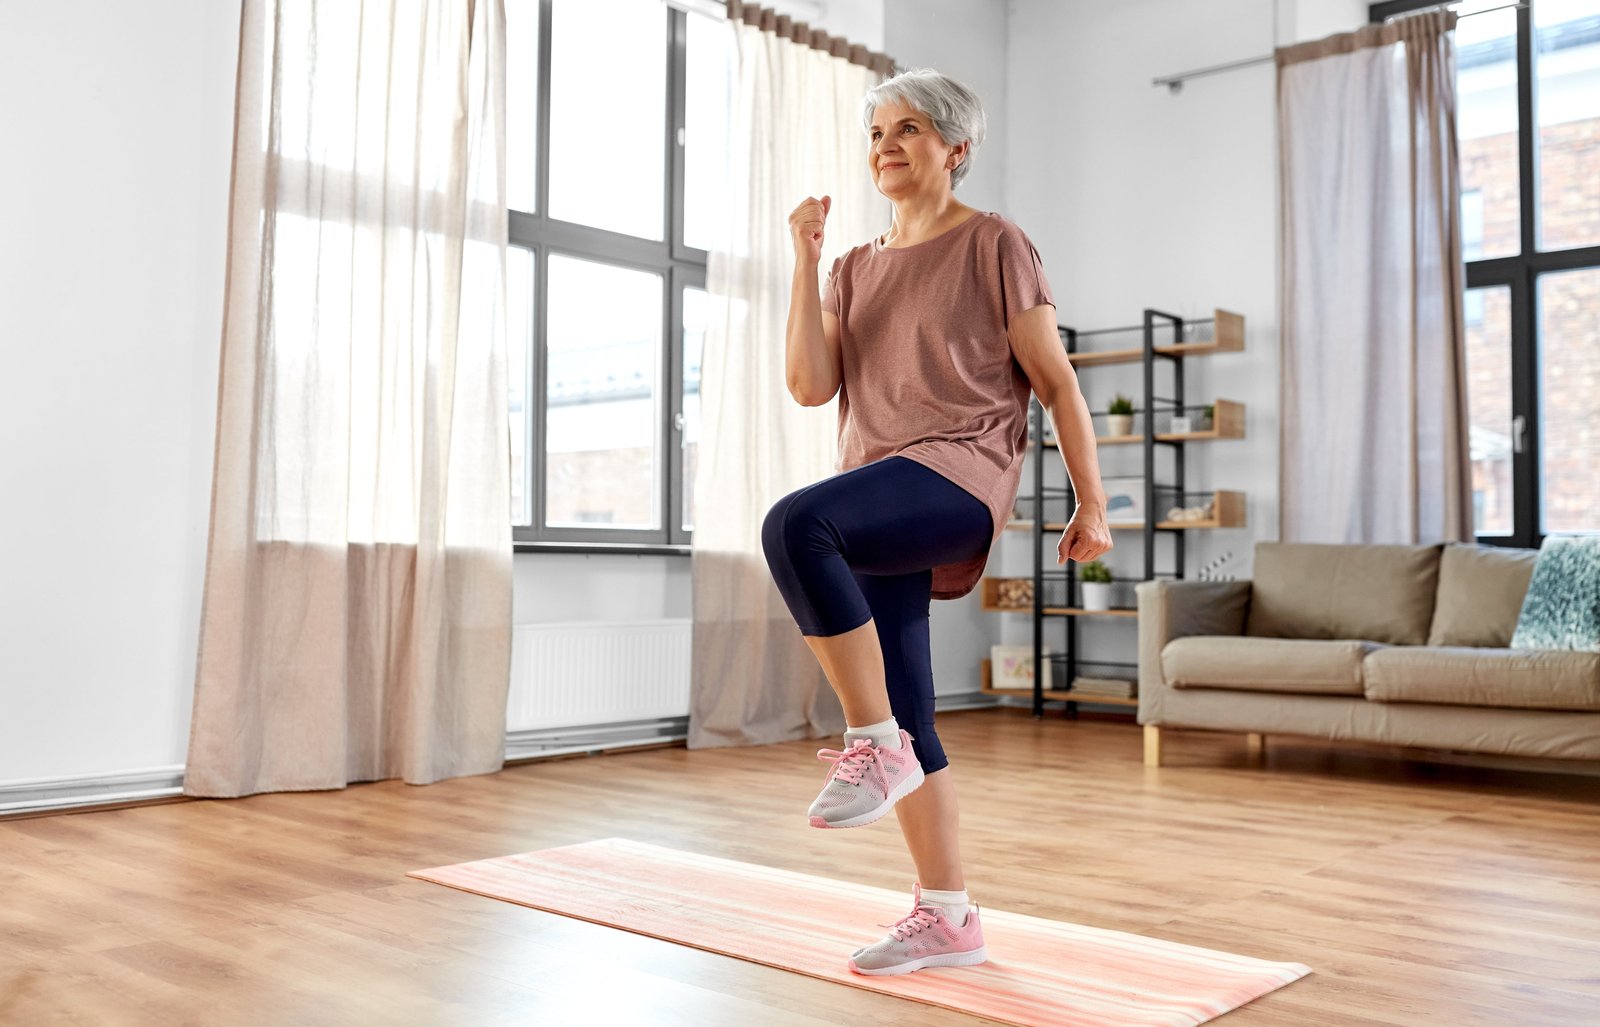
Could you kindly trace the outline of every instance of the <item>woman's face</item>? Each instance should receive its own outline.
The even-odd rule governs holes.
[[[966,145],[951,147],[940,137],[926,114],[900,103],[884,103],[875,109],[869,135],[869,167],[875,185],[880,192],[893,200],[920,194],[936,195],[950,192],[950,170],[964,157]]]

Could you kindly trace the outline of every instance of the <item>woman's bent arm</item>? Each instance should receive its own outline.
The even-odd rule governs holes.
[[[1012,318],[1008,331],[1012,350],[1036,394],[1055,425],[1058,444],[1078,505],[1058,544],[1058,564],[1070,559],[1080,562],[1095,559],[1112,548],[1113,542],[1106,519],[1107,501],[1099,473],[1097,443],[1090,412],[1079,388],[1076,374],[1059,340],[1054,305],[1040,304]]]
[[[786,383],[791,394],[801,405],[818,406],[825,404],[840,388],[842,373],[837,316],[822,311],[817,281],[825,221],[831,206],[831,196],[825,195],[819,199],[807,196],[788,217],[796,257],[786,332]]]
[[[828,402],[838,391],[842,377],[837,316],[822,310],[817,281],[817,264],[802,260],[796,260],[786,331],[786,377],[788,389],[796,401],[806,406],[819,406]]]

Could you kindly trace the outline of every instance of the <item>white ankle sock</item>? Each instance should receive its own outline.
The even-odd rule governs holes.
[[[894,749],[901,748],[899,729],[896,718],[892,717],[881,722],[861,727],[846,727],[845,742],[847,746],[856,738],[870,738],[874,745]]]
[[[953,891],[922,889],[920,893],[920,903],[935,905],[942,907],[951,923],[958,927],[965,926],[970,905],[969,896],[967,890]]]

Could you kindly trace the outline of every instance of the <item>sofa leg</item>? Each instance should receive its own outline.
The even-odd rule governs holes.
[[[1160,729],[1158,725],[1146,724],[1144,728],[1144,765],[1150,767],[1159,767],[1161,763],[1160,738]]]
[[[1265,737],[1263,733],[1247,733],[1246,737],[1247,757],[1249,761],[1254,764],[1263,763],[1265,758]]]

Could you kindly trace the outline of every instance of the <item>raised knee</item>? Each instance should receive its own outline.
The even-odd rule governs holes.
[[[764,519],[761,530],[761,537],[763,548],[769,562],[772,562],[775,556],[785,551],[784,528],[788,510],[793,498],[792,494],[780,498],[769,510]]]
[[[805,549],[831,545],[816,510],[815,504],[807,502],[805,496],[799,493],[791,493],[778,501],[769,511],[763,522],[762,533],[763,546],[770,562],[776,557]]]

